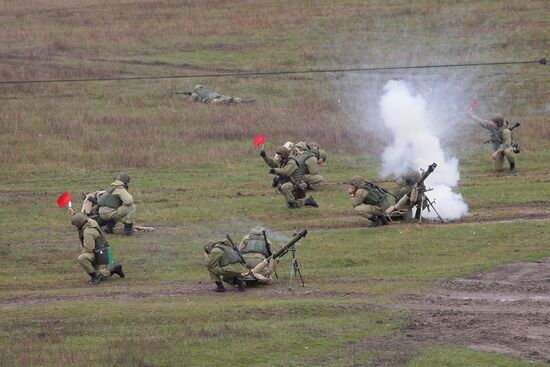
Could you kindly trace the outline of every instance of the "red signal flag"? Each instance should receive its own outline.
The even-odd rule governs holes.
[[[254,137],[253,141],[255,146],[258,147],[263,144],[264,144],[265,140],[265,137],[263,133],[262,134],[255,136]]]
[[[57,204],[60,208],[64,208],[65,206],[71,202],[70,196],[70,192],[64,192],[57,200]]]
[[[468,108],[468,112],[470,112],[470,114],[477,105],[477,99],[474,98],[471,103],[470,107]]]

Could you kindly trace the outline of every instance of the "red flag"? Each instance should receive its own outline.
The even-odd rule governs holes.
[[[253,141],[255,146],[257,147],[263,144],[264,144],[265,138],[264,134],[262,132],[262,134],[255,136],[254,137]]]
[[[64,192],[57,200],[57,204],[60,208],[64,208],[65,206],[71,202],[70,193],[71,192]]]
[[[470,114],[477,105],[477,100],[478,99],[474,98],[471,103],[470,107],[468,108],[468,112],[470,112]]]

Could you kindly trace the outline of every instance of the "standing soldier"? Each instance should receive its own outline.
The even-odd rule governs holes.
[[[246,267],[249,269],[253,269],[260,263],[272,255],[272,243],[264,235],[264,228],[260,227],[255,227],[251,229],[250,233],[244,236],[241,241],[239,246],[239,250],[246,262]],[[268,280],[270,280],[272,274],[275,270],[276,260],[272,260],[267,267],[264,268],[260,274],[261,275]]]
[[[221,292],[225,292],[225,288],[222,281],[238,286],[239,291],[244,291],[246,284],[241,278],[251,273],[245,266],[245,261],[240,254],[233,248],[228,240],[223,240],[210,242],[204,246],[205,264],[210,274],[212,280],[216,283],[217,287],[212,291]]]
[[[301,187],[303,176],[305,169],[304,165],[300,166],[297,160],[290,155],[290,150],[284,146],[281,146],[276,149],[276,154],[274,159],[267,157],[266,151],[262,150],[260,154],[264,160],[271,168],[269,173],[278,176],[277,184],[278,190],[283,194],[289,209],[294,209],[306,206],[319,207],[317,203],[311,196],[304,200],[305,194],[305,189]]]
[[[348,190],[348,194],[350,195],[353,207],[358,214],[370,220],[370,224],[366,227],[375,227],[388,224],[388,222],[384,215],[384,212],[390,205],[386,194],[377,187],[366,182],[362,176],[353,176],[350,181],[352,187]]]
[[[88,218],[82,213],[72,215],[71,222],[78,230],[80,240],[82,248],[82,252],[77,259],[78,262],[90,277],[90,283],[93,285],[97,285],[102,280],[115,274],[119,275],[119,277],[124,278],[125,276],[122,270],[122,265],[116,265],[110,269],[105,265],[97,265],[94,249],[108,246],[108,244],[104,237],[100,228],[96,221]],[[75,212],[70,212],[71,214]]]
[[[130,181],[130,176],[125,173],[121,173],[111,185],[98,199],[100,221],[106,222],[105,233],[113,233],[116,223],[120,221],[120,222],[124,223],[124,235],[130,235],[134,233],[133,222],[136,211],[136,207],[134,203],[133,196],[128,192],[128,188]]]
[[[480,124],[480,126],[490,131],[491,133],[489,142],[491,142],[493,152],[491,157],[493,161],[493,167],[495,171],[503,171],[504,158],[505,156],[509,164],[509,173],[511,174],[516,173],[514,152],[512,146],[512,130],[507,121],[506,122],[501,114],[494,114],[489,121],[474,115],[470,110],[469,114],[470,118]]]

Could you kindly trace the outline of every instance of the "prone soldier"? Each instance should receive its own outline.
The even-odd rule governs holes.
[[[194,102],[198,102],[216,104],[227,104],[225,105],[234,104],[238,104],[242,103],[244,104],[249,103],[253,103],[256,101],[253,99],[242,99],[242,98],[226,96],[212,91],[203,85],[196,85],[193,92],[190,95],[190,100]]]

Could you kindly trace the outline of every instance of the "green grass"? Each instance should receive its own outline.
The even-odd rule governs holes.
[[[432,281],[470,275],[503,263],[536,260],[548,256],[548,220],[512,221],[529,210],[544,210],[550,192],[547,177],[550,155],[548,113],[548,67],[531,64],[519,66],[364,73],[304,74],[238,78],[200,78],[61,84],[0,85],[0,298],[19,305],[0,308],[0,366],[203,366],[219,365],[256,366],[367,365],[382,352],[364,341],[389,336],[406,322],[407,315],[393,313],[380,306],[403,294],[424,291]],[[257,1],[115,2],[59,0],[36,3],[10,1],[0,4],[1,76],[2,81],[152,75],[184,75],[242,71],[297,70],[312,68],[392,66],[535,59],[548,56],[547,4],[543,1],[466,1],[457,3],[362,1]],[[380,166],[379,155],[389,140],[389,132],[364,129],[379,122],[377,101],[387,79],[406,79],[423,91],[426,86],[438,88],[453,108],[440,117],[451,135],[443,145],[460,159],[461,177],[458,189],[471,209],[467,223],[441,225],[404,223],[371,230],[363,228],[366,222],[353,213],[344,182],[357,173],[376,180]],[[76,259],[80,251],[76,233],[65,213],[54,204],[62,191],[77,193],[106,187],[121,170],[129,171],[138,208],[137,224],[154,226],[156,231],[131,237],[109,236],[115,257],[123,263],[127,276],[90,289]],[[206,240],[231,234],[237,240],[257,224],[270,228],[281,240],[306,227],[311,231],[297,246],[307,287],[288,291],[289,258],[281,259],[278,280],[274,285],[220,295],[207,291],[212,286],[202,263],[202,248]],[[314,193],[322,208],[288,211],[281,196],[270,188],[271,179],[251,140],[258,132],[266,132],[268,153],[287,140],[315,140],[330,153],[322,174],[331,184]],[[518,157],[518,176],[509,177],[492,173],[485,133],[459,116],[475,95],[481,116],[498,110],[523,126],[514,133],[524,149]],[[527,361],[455,346],[426,348],[409,362],[411,366],[526,366]],[[191,104],[173,92],[191,90],[195,84],[205,84],[224,94],[258,99],[255,105],[223,107]],[[494,222],[475,221],[476,215],[498,219]]]

